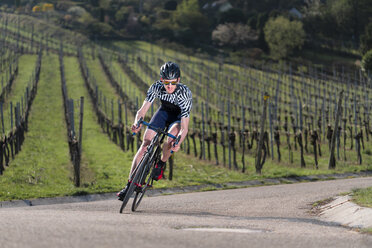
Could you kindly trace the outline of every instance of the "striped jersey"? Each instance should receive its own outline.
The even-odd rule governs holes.
[[[162,82],[158,81],[151,85],[149,89],[145,100],[152,103],[156,97],[160,99],[162,103],[162,107],[173,112],[178,112],[181,114],[181,118],[184,117],[189,117],[192,106],[192,94],[189,88],[185,85],[178,83],[176,89],[172,94],[168,94]]]

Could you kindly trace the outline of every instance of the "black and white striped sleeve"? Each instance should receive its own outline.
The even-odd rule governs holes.
[[[192,106],[192,94],[190,90],[185,86],[184,90],[179,94],[178,99],[179,106],[181,110],[181,118],[185,118],[190,116],[190,114]]]
[[[152,103],[155,99],[156,98],[159,96],[159,92],[162,85],[160,84],[158,83],[160,82],[155,82],[155,83],[151,85],[147,92],[147,97],[146,95],[145,101],[151,102]]]

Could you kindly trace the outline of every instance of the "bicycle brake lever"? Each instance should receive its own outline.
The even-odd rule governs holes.
[[[181,136],[180,134],[176,139],[174,145],[173,143],[173,147],[174,147],[179,143]],[[171,155],[172,154],[175,152],[171,151]]]

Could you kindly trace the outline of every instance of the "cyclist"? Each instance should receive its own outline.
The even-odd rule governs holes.
[[[185,85],[180,83],[180,78],[181,74],[179,66],[176,63],[168,62],[160,67],[160,79],[150,86],[142,106],[138,111],[135,118],[134,123],[131,128],[132,132],[136,133],[140,130],[141,126],[137,127],[138,120],[145,117],[155,98],[159,98],[161,101],[161,106],[154,115],[150,121],[150,125],[154,127],[163,129],[167,127],[169,131],[167,131],[175,136],[181,136],[180,141],[175,145],[173,138],[168,138],[163,147],[163,152],[160,160],[155,166],[152,176],[156,181],[164,177],[165,164],[171,155],[171,151],[176,152],[179,150],[181,144],[185,138],[188,132],[189,118],[192,105],[192,94],[189,88]],[[131,175],[143,156],[152,139],[157,134],[154,130],[147,128],[145,132],[142,144],[133,160],[128,182],[127,186],[124,189],[117,193],[119,200],[123,201],[130,182]]]

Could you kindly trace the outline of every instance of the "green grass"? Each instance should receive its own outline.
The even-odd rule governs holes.
[[[357,189],[353,190],[352,195],[352,200],[356,203],[361,206],[372,208],[372,187],[368,187],[370,188],[361,189]]]
[[[124,153],[118,146],[111,142],[108,136],[102,132],[102,130],[97,121],[97,118],[93,110],[93,106],[79,70],[76,70],[79,66],[77,58],[65,57],[64,59],[66,79],[69,96],[74,99],[79,99],[81,95],[85,97],[82,150],[83,148],[82,167],[82,175],[85,175],[82,179],[82,190],[89,192],[111,192],[119,189],[125,181],[129,171],[133,154],[129,153]]]
[[[11,128],[10,111],[10,101],[13,105],[13,114],[14,112],[14,108],[18,101],[21,105],[21,100],[23,96],[23,103],[25,106],[25,92],[31,77],[33,73],[35,68],[35,63],[38,56],[32,55],[24,55],[19,57],[19,65],[18,74],[12,85],[11,93],[6,97],[3,107],[4,111],[4,126],[5,132],[9,132]]]
[[[95,60],[91,59],[86,60],[89,71],[94,78],[95,78],[98,89],[101,93],[99,94],[102,94],[102,104],[101,108],[111,120],[112,118],[112,114],[111,110],[112,106],[112,100],[114,105],[113,107],[114,113],[114,121],[118,122],[118,111],[117,102],[120,97],[117,95],[115,90],[111,85],[108,78],[107,78],[99,61],[97,57]],[[106,97],[106,106],[104,100]],[[84,56],[87,57],[89,56]]]
[[[136,82],[133,82],[131,78],[127,75],[121,67],[121,66],[118,61],[113,61],[110,66],[111,68],[112,73],[115,79],[121,86],[125,93],[128,95],[132,102],[136,104],[138,97],[138,100],[139,108],[142,104],[142,99],[145,99],[145,93],[141,91]]]
[[[46,57],[44,54],[43,58],[40,78],[37,95],[33,103],[29,120],[29,132],[26,133],[25,141],[21,151],[10,164],[9,168],[5,170],[4,175],[0,176],[0,200],[24,199],[43,196],[44,197],[62,195],[76,191],[71,182],[71,164],[69,159],[65,125],[63,120],[61,87],[58,78],[59,74],[57,57],[55,55]]]
[[[140,90],[136,84],[136,82],[132,82],[132,79],[125,73],[124,72],[120,64],[116,61],[112,61],[104,56],[103,57],[105,61],[106,62],[104,62],[109,69],[111,74],[116,82],[118,83],[124,92],[134,104],[136,104],[138,98],[138,105],[141,106],[142,102],[141,102],[145,97],[145,93]],[[108,79],[107,82],[109,83]]]
[[[359,54],[358,54],[354,51],[349,51],[350,56],[346,56],[338,55],[338,54],[334,52],[330,52],[326,53],[323,51],[314,51],[314,49],[310,50],[305,49],[301,52],[301,56],[294,58],[294,62],[298,61],[302,63],[302,64],[306,64],[307,61],[311,61],[314,64],[318,64],[325,65],[335,63],[349,67],[355,66],[355,62],[358,57],[361,55]],[[352,56],[350,55],[353,54]]]
[[[366,229],[362,229],[361,232],[364,233],[372,235],[372,228],[364,228]]]

